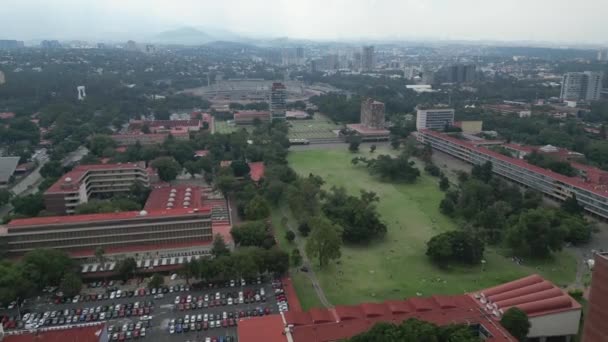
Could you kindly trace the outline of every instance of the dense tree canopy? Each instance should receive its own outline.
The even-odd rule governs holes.
[[[481,263],[485,247],[483,241],[471,234],[461,230],[451,231],[434,236],[427,244],[427,250],[426,254],[435,262],[443,266],[452,261],[473,265]]]
[[[528,315],[517,307],[511,307],[505,312],[501,318],[500,322],[503,327],[512,335],[519,341],[525,341],[530,329],[531,325],[528,318]]]
[[[350,338],[348,342],[445,342],[480,342],[479,338],[467,325],[458,325],[438,326],[427,322],[412,318],[405,321],[398,325],[390,323],[377,323],[368,331]]]
[[[341,228],[326,218],[321,216],[316,216],[310,219],[309,224],[311,227],[311,233],[307,239],[305,249],[310,258],[318,258],[320,267],[326,267],[330,260],[341,258],[341,253],[340,249],[341,245]]]

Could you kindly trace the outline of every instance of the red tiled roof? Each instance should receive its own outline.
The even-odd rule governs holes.
[[[79,327],[64,329],[51,330],[35,333],[26,333],[18,335],[5,335],[2,342],[99,342],[103,329],[105,329],[105,324],[98,324],[98,325]]]
[[[182,216],[188,214],[194,214],[193,209],[176,208],[168,210],[155,210],[147,211],[146,215],[142,216],[140,211],[133,211],[110,213],[87,214],[81,215],[60,216],[40,217],[17,219],[10,221],[6,226],[10,229],[32,226],[46,226],[61,225],[77,223],[84,223],[96,221],[106,221],[129,220],[146,219],[158,217],[163,217]],[[209,214],[212,210],[207,207],[198,208],[198,214]]]
[[[248,164],[250,168],[250,178],[255,182],[257,182],[263,178],[265,171],[265,166],[263,162],[250,162]]]
[[[366,331],[379,322],[388,322],[398,324],[410,318],[414,318],[440,325],[455,324],[482,324],[492,336],[486,341],[497,342],[515,342],[514,338],[477,305],[474,299],[466,294],[455,296],[436,296],[428,298],[412,298],[402,301],[393,300],[382,303],[367,303],[356,306],[339,306],[334,309],[312,309],[308,312],[288,312],[284,314],[286,324],[291,326],[291,333],[294,342],[328,342],[346,339]],[[238,330],[240,342],[263,341],[265,340],[243,321]],[[282,332],[286,325],[279,326],[276,322],[265,325],[256,325],[255,329],[275,329]],[[285,337],[275,341],[286,341]],[[413,308],[423,309],[415,312]],[[281,315],[272,315],[268,317]]]
[[[11,112],[3,112],[1,113],[0,114],[0,119],[10,119],[15,117],[15,113]]]
[[[149,211],[168,209],[170,202],[173,209],[180,208],[184,208],[184,203],[188,202],[188,208],[200,208],[204,207],[202,204],[202,191],[200,187],[192,185],[181,185],[177,186],[172,186],[156,188],[152,190],[148,198],[144,207],[144,210]],[[185,195],[190,192],[190,197]]]
[[[284,326],[282,318],[279,314],[260,317],[247,318],[239,320],[237,327],[237,332],[239,337],[239,341],[272,342],[287,342],[286,336],[284,334]]]
[[[195,151],[195,156],[198,157],[204,157],[208,155],[209,154],[209,150],[199,150]]]
[[[68,191],[73,191],[77,190],[81,181],[83,176],[85,176],[88,171],[95,170],[106,170],[108,171],[120,169],[128,169],[141,168],[143,171],[143,167],[137,163],[126,163],[122,164],[102,164],[80,165],[77,166],[69,172],[64,175],[48,189],[47,189],[45,193],[62,193]],[[62,189],[67,185],[71,185],[69,190]],[[70,178],[70,182],[65,181]]]
[[[589,191],[604,197],[608,196],[608,188],[604,185],[600,184],[586,183],[583,179],[575,177],[568,177],[552,171],[530,164],[523,160],[509,157],[486,148],[478,146],[470,142],[458,139],[442,133],[429,130],[423,130],[422,132],[451,142],[455,144],[469,149],[476,152],[491,156],[492,157],[534,172],[564,183],[573,187]]]
[[[542,278],[541,276],[536,274],[484,290],[478,292],[473,295],[481,297],[477,301],[478,305],[484,310],[489,312],[500,309],[504,312],[513,306],[517,307],[532,317],[556,313],[581,309],[581,305],[560,288]]]

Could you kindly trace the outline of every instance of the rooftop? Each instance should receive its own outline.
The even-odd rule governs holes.
[[[105,324],[97,324],[89,326],[82,326],[70,328],[49,330],[36,333],[26,333],[15,335],[6,335],[2,340],[2,342],[99,342],[103,329],[105,329]]]
[[[7,183],[10,179],[18,165],[20,157],[0,157],[0,183]]]
[[[281,315],[277,314],[263,317],[253,320],[240,320],[238,327],[239,341],[244,342],[260,341],[275,342],[287,342],[287,337],[282,334],[286,326],[291,326],[291,335],[294,342],[329,342],[349,338],[369,330],[375,323],[382,322],[400,323],[411,318],[415,318],[440,325],[455,324],[481,324],[491,336],[487,341],[497,342],[516,341],[504,329],[479,308],[474,299],[466,295],[449,296],[417,297],[406,300],[393,300],[380,303],[368,303],[352,306],[337,306],[333,309],[312,309],[306,312],[290,311],[284,313],[285,325],[280,321]]]
[[[383,129],[370,128],[362,124],[348,124],[347,127],[357,132],[362,135],[389,135],[390,131]]]
[[[248,164],[250,168],[250,178],[255,182],[256,182],[260,181],[263,177],[265,172],[265,166],[263,162],[250,162]]]
[[[79,165],[64,175],[48,189],[45,193],[57,193],[72,192],[77,190],[83,177],[90,171],[106,171],[130,169],[140,168],[140,169],[144,170],[143,166],[138,163],[126,163],[122,164],[103,164]]]
[[[149,195],[143,210],[152,211],[182,208],[190,209],[197,208],[203,208],[202,201],[202,192],[200,187],[191,185],[179,185],[175,186],[166,186],[153,189]]]
[[[155,210],[132,211],[109,213],[87,214],[81,215],[59,216],[39,217],[16,219],[9,222],[6,226],[9,230],[19,228],[37,226],[45,226],[49,228],[55,225],[62,225],[92,222],[107,221],[130,220],[135,220],[164,217],[169,217],[182,216],[190,214],[209,214],[212,210],[206,206],[194,209],[188,208],[182,208]]]
[[[515,306],[521,310],[527,313],[529,317],[533,317],[581,309],[581,305],[564,291],[545,279],[538,275],[534,274],[527,277],[486,289],[472,294],[481,309],[494,316],[496,320],[500,319],[501,314],[505,312],[510,308]]]

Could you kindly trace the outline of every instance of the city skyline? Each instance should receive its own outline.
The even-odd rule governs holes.
[[[590,44],[606,44],[608,29],[602,25],[602,14],[608,13],[608,3],[597,0],[583,0],[576,2],[563,0],[526,2],[522,0],[508,1],[493,0],[489,1],[466,0],[456,3],[443,0],[418,0],[396,1],[391,0],[355,1],[334,0],[329,2],[317,0],[301,1],[267,0],[262,3],[234,0],[219,2],[179,0],[173,2],[132,0],[128,2],[112,0],[86,3],[69,0],[40,0],[20,1],[8,0],[4,7],[4,27],[1,39],[35,40],[40,39],[89,39],[108,40],[129,38],[138,39],[150,39],[160,32],[187,26],[208,28],[209,32],[232,33],[234,37],[263,38],[289,37],[299,39],[324,40],[447,40],[544,42]],[[569,22],[567,30],[560,28],[559,22]],[[437,24],[428,25],[429,17]],[[585,13],[578,17],[572,13]]]

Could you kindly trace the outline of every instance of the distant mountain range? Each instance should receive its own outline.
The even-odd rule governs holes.
[[[160,43],[168,44],[191,45],[199,45],[207,43],[216,39],[207,33],[192,27],[184,27],[176,29],[162,32],[157,34],[151,38],[152,41]]]

